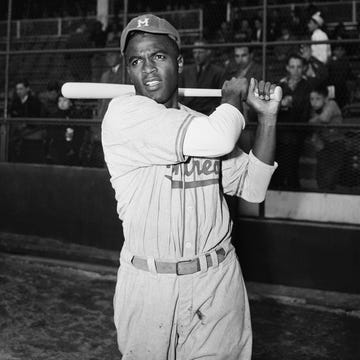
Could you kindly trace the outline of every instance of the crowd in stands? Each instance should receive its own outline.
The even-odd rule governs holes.
[[[283,97],[278,123],[303,123],[336,125],[342,123],[342,111],[350,101],[356,85],[356,77],[353,72],[348,57],[349,49],[343,44],[290,45],[285,43],[274,47],[274,55],[277,62],[283,65],[283,75],[271,80],[279,83],[283,90]],[[203,39],[193,43],[192,55],[187,54],[184,70],[180,77],[180,87],[220,88],[225,80],[232,77],[263,78],[262,67],[258,61],[257,50],[251,43],[263,41],[262,16],[257,16],[251,20],[239,16],[235,11],[232,24],[224,22],[208,41]],[[104,167],[102,151],[99,126],[48,125],[40,126],[23,123],[12,126],[10,141],[10,160],[14,161]],[[311,143],[315,151],[318,163],[316,177],[319,188],[332,191],[339,182],[343,157],[345,153],[345,140],[343,134],[335,128],[313,130],[310,135],[292,128],[280,127],[277,142],[277,161],[282,164],[274,175],[272,187],[299,189],[299,161],[305,142]],[[116,20],[103,30],[100,23],[90,28],[84,23],[78,26],[68,39],[67,47],[75,52],[65,54],[72,80],[79,81],[93,80],[110,83],[120,83],[122,79],[122,67],[120,53],[108,51],[106,56],[74,51],[78,49],[93,47],[118,47],[121,28]],[[31,90],[30,84],[24,78],[15,84],[14,98],[11,103],[9,115],[13,117],[40,117],[73,119],[94,116],[86,114],[68,99],[61,97],[59,83],[50,81],[45,91],[36,96]],[[341,23],[332,32],[326,31],[326,25],[321,13],[312,7],[311,14],[305,22],[305,16],[294,9],[286,21],[278,11],[274,11],[268,24],[267,41],[273,41],[345,39],[351,37]],[[184,104],[204,114],[210,114],[219,103],[215,98],[182,98]],[[218,57],[218,51],[206,48],[208,42],[222,43],[235,42],[245,42],[250,44],[235,47],[223,57]],[[251,149],[253,133],[244,131],[240,145],[247,151]],[[102,119],[109,101],[98,101],[95,117]],[[244,103],[242,111],[249,124],[256,119]],[[94,62],[105,63],[106,69],[99,74],[93,75]]]

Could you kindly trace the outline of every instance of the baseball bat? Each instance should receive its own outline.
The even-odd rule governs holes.
[[[64,97],[75,99],[108,99],[117,97],[127,93],[135,93],[134,85],[102,83],[80,82],[68,82],[63,85],[61,90]],[[179,88],[179,95],[186,97],[221,97],[221,89],[213,89],[191,88]]]

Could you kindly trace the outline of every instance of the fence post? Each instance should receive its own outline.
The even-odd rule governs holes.
[[[22,21],[18,20],[16,22],[16,37],[18,40],[21,36],[21,22]]]
[[[124,0],[123,17],[122,16],[123,22],[123,27],[124,29],[128,21],[128,0]],[[125,56],[122,56],[122,79],[123,83],[126,83],[126,67]]]
[[[267,38],[267,0],[263,0],[263,22],[262,51],[262,76],[264,81],[266,81],[266,58],[267,42],[266,44]]]
[[[200,39],[203,39],[203,9],[201,8],[199,12],[199,17],[200,17],[199,21],[200,29]]]
[[[4,99],[4,121],[0,127],[0,161],[2,162],[7,161],[8,139],[8,131],[9,127],[7,122],[8,110],[9,85],[9,65],[11,33],[12,4],[12,0],[8,0],[8,9],[7,28],[6,51],[5,60],[5,64]]]
[[[57,29],[58,27],[57,35],[59,38],[62,34],[62,19],[60,18],[59,17],[57,22],[58,24]]]
[[[353,0],[352,3],[352,21],[353,23],[357,23],[357,6],[356,1]]]

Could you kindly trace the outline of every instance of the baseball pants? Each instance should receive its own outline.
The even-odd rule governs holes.
[[[247,360],[251,358],[252,344],[252,334],[248,301],[247,295],[239,263],[233,247],[223,262],[207,269],[202,267],[199,272],[188,275],[164,274],[157,274],[154,266],[147,271],[137,269],[129,261],[129,256],[121,255],[117,281],[114,298],[114,319],[117,332],[118,346],[124,360],[136,359],[141,360],[186,360],[205,359]]]

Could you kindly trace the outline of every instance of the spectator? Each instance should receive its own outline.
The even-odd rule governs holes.
[[[95,48],[101,48],[105,47],[106,43],[106,37],[107,37],[106,33],[103,29],[103,25],[100,21],[96,20],[92,25],[90,35],[90,40]]]
[[[328,80],[328,70],[326,65],[322,62],[313,56],[310,45],[306,44],[302,44],[300,48],[300,53],[302,57],[305,61],[304,75],[305,75],[311,87],[313,88],[325,85]]]
[[[179,83],[179,87],[198,88],[207,88],[220,89],[222,86],[225,79],[225,71],[220,67],[212,63],[212,53],[211,49],[203,48],[208,43],[204,40],[194,42],[193,54],[194,64],[189,65],[185,65],[183,71],[180,75]],[[204,97],[189,97],[181,99],[183,104],[203,114],[208,115],[213,112],[220,103],[220,99]]]
[[[57,113],[58,109],[58,99],[60,95],[60,85],[58,81],[50,80],[48,83],[45,91],[39,94],[39,99],[42,105],[42,112],[41,116],[44,117],[51,118],[56,116],[53,116]]]
[[[311,116],[309,122],[313,124],[325,124],[330,125],[325,128],[321,128],[313,135],[312,139],[317,155],[317,169],[316,176],[319,189],[324,190],[334,190],[339,180],[340,172],[342,165],[345,150],[344,139],[338,129],[330,127],[333,125],[340,124],[343,122],[341,111],[336,102],[328,98],[328,92],[327,88],[323,86],[312,90],[310,95],[311,109]]]
[[[329,40],[327,34],[321,29],[324,24],[324,20],[322,17],[320,12],[316,12],[311,18],[308,23],[308,28],[311,34],[311,41],[324,41]],[[315,44],[311,45],[311,55],[316,58],[320,61],[325,64],[327,63],[331,55],[331,51],[330,44],[323,43],[325,44]]]
[[[43,127],[41,126],[23,123],[18,125],[14,125],[11,130],[10,135],[9,155],[10,160],[28,163],[43,163],[45,156],[45,139],[46,133]],[[15,88],[15,95],[10,105],[9,112],[10,116],[13,117],[35,118],[41,116],[41,104],[38,98],[31,90],[29,83],[26,79],[17,81]]]
[[[89,36],[90,36],[90,40],[92,44],[92,47],[97,48],[104,48],[106,44],[106,40],[107,34],[103,29],[103,25],[98,19],[92,23]],[[95,52],[92,56],[91,60],[92,76],[92,81],[99,81],[101,74],[103,63],[103,54],[99,52]]]
[[[232,77],[245,77],[249,82],[252,76],[256,79],[262,79],[262,70],[261,65],[255,62],[253,56],[253,48],[248,46],[240,46],[234,48],[234,59],[229,61],[226,67],[226,78],[229,79]]]
[[[282,21],[280,17],[279,11],[277,9],[273,9],[269,21],[267,33],[267,40],[270,41],[276,41],[281,35],[281,25]]]
[[[252,41],[258,42],[262,42],[263,40],[263,23],[261,18],[259,17],[255,17],[253,21],[254,25],[254,30],[252,34]]]
[[[292,53],[296,52],[296,46],[294,45],[279,45],[275,46],[274,51],[276,58],[279,62],[283,62],[287,60],[288,56]],[[286,24],[283,24],[281,28],[281,36],[276,39],[278,41],[292,41],[296,40],[296,37],[292,34],[290,30],[290,26]]]
[[[292,34],[297,38],[301,38],[305,35],[306,31],[306,27],[304,23],[303,18],[301,15],[299,8],[294,8],[291,12],[289,22],[289,27]]]
[[[262,69],[261,65],[255,62],[253,58],[253,48],[246,46],[242,46],[234,48],[234,61],[230,62],[227,67],[226,72],[226,78],[229,79],[233,77],[242,78],[246,78],[249,82],[252,77],[256,79],[262,79]],[[239,140],[239,146],[245,150],[243,151],[248,151],[252,148],[254,137],[252,128],[243,130],[243,131]],[[256,113],[249,107],[245,103],[241,103],[241,110],[247,122],[256,122]]]
[[[252,35],[253,31],[250,25],[250,23],[248,19],[244,18],[245,19],[241,19],[240,23],[240,27],[239,29],[235,31],[234,37],[235,41],[244,42],[250,42],[252,38]]]
[[[330,85],[334,85],[335,89],[335,96],[337,104],[342,108],[347,104],[350,103],[350,89],[354,89],[355,85],[356,78],[352,71],[349,59],[347,58],[346,51],[344,44],[335,44],[333,48],[333,55],[330,60],[328,64],[329,75],[329,79]]]
[[[331,38],[335,40],[339,40],[346,39],[350,38],[348,31],[347,31],[343,22],[339,22],[335,27],[332,33]]]
[[[110,22],[105,31],[106,33],[106,43],[111,43],[115,42],[119,43],[121,34],[121,28],[119,19],[115,18],[112,22]]]
[[[95,125],[90,127],[86,130],[81,149],[81,159],[82,165],[92,167],[104,167],[104,158],[101,141],[101,130],[99,125]],[[122,74],[122,60],[120,50],[106,52],[105,59],[107,69],[102,73],[100,82],[105,83],[112,83],[119,84],[123,83]],[[97,118],[102,119],[104,116],[109,104],[110,100],[106,99],[103,99],[98,101]],[[118,43],[111,42],[106,45],[111,48],[118,48]]]
[[[49,144],[47,156],[47,161],[52,164],[65,165],[80,165],[79,156],[80,146],[83,138],[84,128],[80,126],[66,125],[54,125],[48,128],[48,134]],[[71,100],[59,95],[57,110],[53,117],[66,119],[77,118],[77,115]]]
[[[92,54],[87,52],[80,52],[75,49],[80,49],[91,48],[93,45],[90,39],[90,35],[88,31],[86,23],[81,23],[76,29],[69,37],[66,44],[66,49],[74,49],[74,52],[70,52],[65,54],[65,59],[67,62],[69,68],[70,74],[74,81],[91,81],[91,62]]]
[[[105,57],[105,63],[107,68],[102,74],[100,80],[101,83],[110,83],[119,84],[123,83],[122,74],[122,59],[120,51],[116,50],[117,51],[110,51],[106,52]],[[98,118],[102,119],[107,109],[108,104],[110,100],[104,99],[99,101],[99,106],[97,112]],[[118,43],[114,42],[106,44],[110,48],[118,48]]]
[[[47,118],[56,118],[58,115],[58,99],[61,94],[60,91],[60,85],[57,81],[51,80],[48,83],[45,91],[39,94],[39,99],[42,105],[41,116]],[[45,151],[45,161],[51,164],[51,160],[49,157],[49,149],[51,142],[51,138],[50,134],[52,133],[54,125],[47,125],[46,128]]]
[[[219,43],[223,43],[232,42],[234,38],[232,30],[229,22],[225,21],[224,20],[221,24],[220,29],[216,32],[215,41]]]
[[[287,76],[280,80],[280,85],[283,90],[283,97],[280,110],[278,117],[278,122],[295,123],[301,123],[308,122],[310,109],[309,98],[311,88],[307,80],[303,75],[304,71],[304,60],[299,54],[291,54],[288,59],[286,68]],[[303,145],[304,137],[299,130],[293,127],[289,128],[278,126],[277,147],[276,156],[279,163],[278,175],[274,177],[273,184],[276,187],[286,187],[293,190],[300,189],[299,172],[298,174],[299,161]]]

